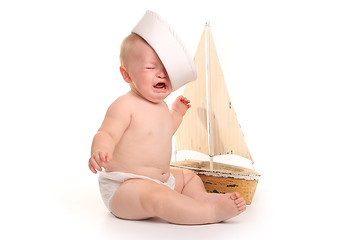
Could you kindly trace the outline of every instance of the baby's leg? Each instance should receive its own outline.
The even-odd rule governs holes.
[[[201,179],[192,171],[186,169],[176,168],[171,168],[171,172],[175,178],[175,184],[176,182],[175,190],[182,194],[198,200],[201,200],[202,196],[206,193],[207,193],[203,183]]]
[[[166,186],[150,181],[142,179],[131,179],[122,184],[115,193],[110,204],[110,209],[115,216],[126,219],[138,220],[153,217],[159,217],[169,222],[179,224],[204,224],[218,222],[235,216],[240,213],[235,204],[229,204],[229,200],[225,199],[225,201],[217,203],[208,203],[196,200],[172,190]]]
[[[176,190],[183,194],[188,196],[197,200],[208,202],[213,202],[222,201],[224,198],[233,200],[233,204],[234,202],[242,213],[246,208],[246,203],[244,199],[240,195],[238,192],[229,193],[225,194],[207,193],[203,183],[199,176],[197,176],[194,172],[189,170],[176,168],[172,168],[171,171],[174,176],[176,180]]]

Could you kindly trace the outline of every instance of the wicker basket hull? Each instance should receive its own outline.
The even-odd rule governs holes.
[[[220,170],[218,171],[210,171],[203,168],[204,165],[207,165],[207,162],[198,161],[194,160],[188,160],[174,163],[170,166],[188,169],[193,171],[200,177],[204,184],[205,188],[207,192],[216,193],[224,193],[239,192],[246,202],[249,206],[252,202],[260,176],[258,173],[249,169],[223,164],[218,163],[215,165],[217,169],[224,168],[226,165],[226,172]],[[233,168],[234,173],[230,172]],[[239,173],[241,171],[244,173]]]
[[[250,205],[254,196],[256,189],[258,181],[256,180],[235,179],[233,178],[221,177],[207,176],[202,174],[198,174],[199,176],[202,180],[207,191],[207,192],[218,193],[224,193],[239,192],[246,202],[247,205]]]

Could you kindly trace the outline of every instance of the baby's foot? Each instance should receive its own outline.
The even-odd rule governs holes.
[[[234,200],[234,201],[238,208],[240,212],[240,213],[244,211],[245,211],[246,207],[246,201],[242,198],[238,192],[234,192],[229,194],[231,199]]]
[[[238,215],[244,211],[245,211],[246,207],[246,203],[244,199],[239,196],[241,195],[237,192],[233,192],[235,193],[230,193],[219,195],[217,195],[218,200],[213,202],[213,203],[215,207],[215,220],[216,222],[220,222],[229,219]]]

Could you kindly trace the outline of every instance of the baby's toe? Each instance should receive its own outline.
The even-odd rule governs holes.
[[[237,199],[241,204],[246,204],[246,200],[245,202],[244,198],[241,197]]]
[[[240,199],[240,194],[237,192],[233,192],[231,195],[231,199],[234,200],[238,199],[239,197]]]

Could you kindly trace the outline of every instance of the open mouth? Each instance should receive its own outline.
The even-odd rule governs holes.
[[[154,88],[161,89],[166,88],[166,84],[164,82],[161,82],[157,83],[154,87]]]

